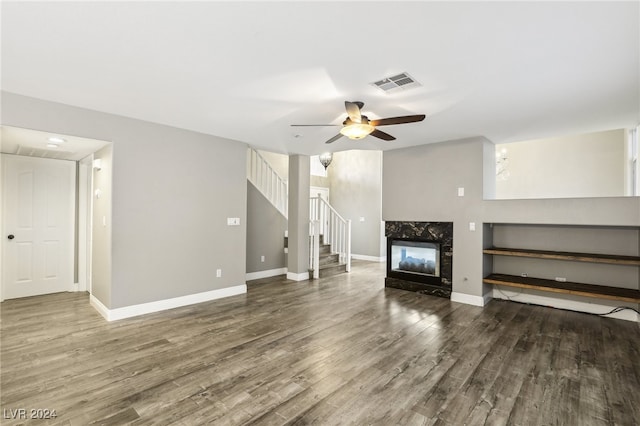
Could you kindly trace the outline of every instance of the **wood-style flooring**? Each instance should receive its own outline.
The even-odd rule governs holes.
[[[483,308],[384,287],[384,264],[357,262],[350,273],[299,284],[281,277],[250,283],[248,294],[109,323],[90,306],[86,293],[65,293],[6,301],[1,304],[1,424],[117,425],[280,424],[357,425],[628,425],[640,424],[640,327],[636,323],[553,309],[495,300]],[[21,410],[55,410],[57,417],[50,420],[12,419]]]

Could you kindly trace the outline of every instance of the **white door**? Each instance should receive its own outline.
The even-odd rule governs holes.
[[[74,251],[75,193],[75,162],[71,161],[47,159],[2,154],[3,183],[3,289],[2,296],[6,299],[31,296],[72,290],[74,277],[73,271]]]
[[[329,188],[311,186],[310,189],[310,197],[319,197],[323,199],[328,202],[329,202]]]

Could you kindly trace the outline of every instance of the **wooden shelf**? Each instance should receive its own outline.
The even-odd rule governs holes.
[[[539,250],[519,249],[495,247],[483,250],[484,255],[485,254],[533,258],[563,260],[609,264],[622,265],[640,266],[640,256],[629,256],[585,253],[563,252]]]
[[[552,280],[529,277],[524,277],[502,274],[491,274],[483,279],[484,283],[511,287],[526,288],[552,292],[577,295],[582,296],[636,303],[640,303],[640,290],[579,283],[569,282],[559,282]]]

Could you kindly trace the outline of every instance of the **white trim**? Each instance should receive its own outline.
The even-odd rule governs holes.
[[[246,280],[248,281],[258,279],[267,278],[275,276],[287,274],[288,268],[284,267],[280,268],[268,270],[246,273]]]
[[[309,280],[309,274],[308,272],[300,273],[287,272],[287,279],[295,281],[300,281]]]
[[[199,293],[168,299],[113,309],[108,309],[96,298],[92,294],[90,297],[90,304],[108,321],[113,321],[117,320],[175,308],[209,301],[246,293],[248,288],[245,284]]]
[[[90,260],[90,244],[91,224],[90,207],[92,200],[90,189],[91,185],[92,174],[89,166],[92,159],[93,155],[86,157],[78,162],[78,188],[77,195],[78,209],[77,222],[78,240],[77,276],[76,291],[90,291],[88,284],[89,280]]]
[[[559,299],[552,297],[502,289],[493,288],[493,297],[497,299],[508,300],[524,303],[528,303],[537,305],[569,310],[587,312],[597,314],[605,313],[613,309],[613,306],[574,300]],[[640,322],[640,316],[633,311],[629,310],[625,310],[620,312],[606,316],[606,318],[613,318],[636,322]],[[517,293],[512,295],[508,293]]]
[[[353,260],[354,259],[368,261],[383,263],[386,262],[386,256],[382,256],[378,257],[366,255],[352,254],[351,256]]]
[[[94,307],[98,312],[104,318],[108,321],[110,321],[109,316],[109,309],[105,307],[103,303],[92,294],[90,294],[90,305]]]
[[[482,307],[486,305],[492,298],[492,292],[487,293],[482,296],[476,296],[463,293],[453,292],[451,294],[451,301],[461,303]]]

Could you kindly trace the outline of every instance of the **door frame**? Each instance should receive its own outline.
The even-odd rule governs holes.
[[[77,162],[78,166],[78,190],[77,197],[78,205],[77,226],[78,238],[77,242],[78,246],[77,255],[77,274],[76,291],[88,291],[91,295],[92,236],[93,222],[93,215],[93,153]]]
[[[325,187],[310,186],[310,197],[313,198],[318,196],[319,194],[317,193],[322,193],[326,194],[326,199],[324,200],[330,203],[330,192],[329,188]]]

